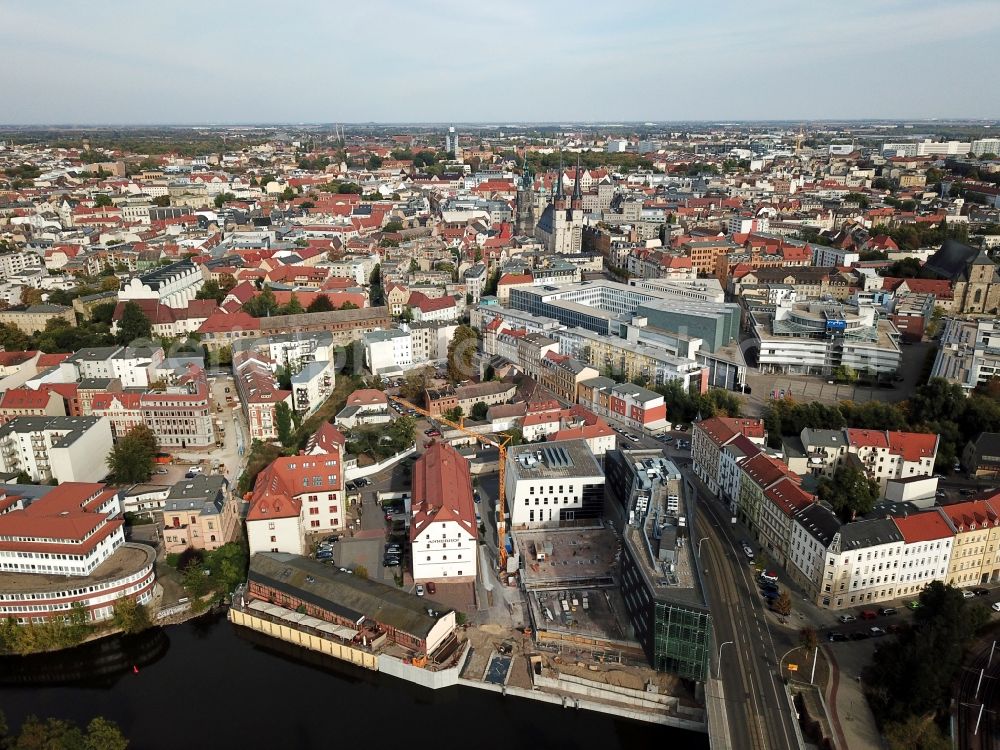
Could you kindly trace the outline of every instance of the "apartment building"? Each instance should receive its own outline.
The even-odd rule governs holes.
[[[803,468],[817,475],[833,476],[836,470],[849,458],[884,490],[888,481],[892,479],[905,479],[932,476],[940,437],[936,434],[870,430],[849,428],[842,430],[814,430],[806,427],[801,434],[801,441],[806,453]]]
[[[1000,514],[997,510],[997,502],[1000,496],[994,496],[990,498],[950,504],[941,507],[941,511],[948,520],[955,532],[950,557],[946,583],[958,587],[975,586],[1000,581]]]
[[[188,258],[152,270],[122,282],[118,295],[120,301],[140,300],[155,300],[164,305],[175,308],[185,308],[195,297],[198,291],[204,285],[204,278],[199,267]]]
[[[562,400],[572,403],[577,400],[578,389],[581,382],[599,376],[599,371],[595,368],[574,358],[551,351],[547,351],[540,363],[539,370],[539,383]]]
[[[734,441],[737,436],[742,435],[750,440],[754,444],[762,446],[766,443],[766,433],[763,420],[757,419],[714,417],[696,422],[692,425],[691,444],[692,468],[713,494],[718,494],[720,489],[721,454],[723,447]],[[738,496],[734,495],[729,499],[733,503]]]
[[[34,482],[93,482],[103,479],[108,472],[106,460],[112,449],[112,435],[109,420],[97,417],[17,417],[0,428],[0,471],[15,474],[24,473]]]
[[[630,383],[618,383],[606,377],[592,377],[578,383],[577,402],[594,413],[611,421],[641,432],[661,432],[670,428],[664,398],[661,394]]]

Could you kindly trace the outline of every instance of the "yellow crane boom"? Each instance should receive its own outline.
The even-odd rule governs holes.
[[[426,410],[411,403],[405,399],[387,394],[387,398],[404,408],[412,410],[428,418],[441,422],[486,445],[497,448],[499,455],[499,466],[497,510],[498,554],[498,569],[502,581],[506,573],[507,554],[505,545],[506,539],[506,527],[505,480],[506,447],[512,436],[505,434],[500,434],[495,437],[489,434],[485,435],[469,430],[462,425],[440,415],[432,415]]]

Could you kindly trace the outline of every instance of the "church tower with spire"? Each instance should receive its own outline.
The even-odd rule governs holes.
[[[582,190],[580,178],[581,170],[578,156],[575,182],[571,199],[567,200],[563,184],[565,176],[561,157],[555,186],[553,202],[545,208],[535,227],[535,236],[543,244],[550,253],[575,254],[582,252],[582,231],[584,214],[582,206]]]

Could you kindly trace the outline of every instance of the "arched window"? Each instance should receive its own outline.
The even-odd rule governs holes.
[[[976,289],[973,299],[973,304],[978,304],[981,302],[982,294],[982,289]]]

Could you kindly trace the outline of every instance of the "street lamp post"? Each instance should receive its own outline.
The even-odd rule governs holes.
[[[697,555],[700,560],[701,554],[701,549],[702,543],[708,539],[707,535],[706,537],[701,538],[698,543],[698,550]]]
[[[717,662],[717,680],[721,674],[721,658],[723,649],[725,645],[735,645],[733,641],[726,641],[721,644],[719,648],[719,652]]]

